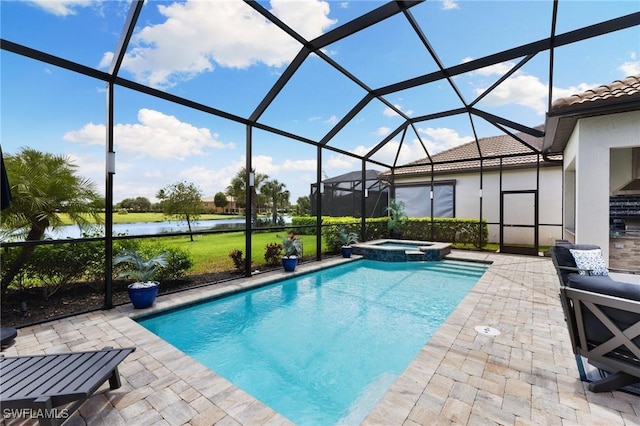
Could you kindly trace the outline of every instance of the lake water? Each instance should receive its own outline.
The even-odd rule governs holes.
[[[182,221],[165,221],[161,222],[147,222],[116,224],[113,225],[113,235],[123,234],[130,235],[145,235],[180,232],[188,232],[188,227],[186,222]],[[192,231],[198,231],[227,228],[244,229],[245,218],[235,218],[233,219],[205,220],[200,220],[192,224]],[[51,230],[47,231],[46,235],[53,239],[82,238],[80,229],[75,225],[68,225],[57,228],[55,231]],[[96,226],[92,227],[99,236],[104,236],[104,226]]]

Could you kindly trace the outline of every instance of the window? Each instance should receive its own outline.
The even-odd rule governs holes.
[[[397,186],[395,192],[395,196],[397,200],[404,202],[406,215],[413,217],[431,217],[431,205],[430,194],[432,186],[429,184],[424,185],[406,186]],[[433,217],[455,217],[455,181],[444,181],[442,182],[434,182],[433,189],[434,196],[433,201]]]

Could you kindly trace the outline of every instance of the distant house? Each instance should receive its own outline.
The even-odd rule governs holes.
[[[234,197],[227,195],[227,204],[223,207],[217,207],[214,202],[215,196],[210,196],[202,198],[203,207],[206,212],[220,214],[239,214],[244,210],[238,208]]]
[[[526,144],[508,135],[484,138],[464,144],[431,156],[431,160],[425,158],[396,168],[393,174],[386,172],[380,176],[394,181],[395,198],[405,203],[407,215],[415,217],[432,217],[483,218],[489,223],[489,242],[499,243],[503,251],[520,252],[519,246],[525,246],[524,252],[536,252],[539,245],[547,246],[562,235],[562,163],[553,159],[544,159],[527,146],[540,150],[544,139],[517,132],[516,136]],[[480,162],[479,149],[484,159]]]
[[[565,238],[578,243],[588,243],[601,245],[605,259],[609,259],[610,266],[626,268],[638,268],[640,260],[640,74],[565,98],[556,100],[547,116],[544,143],[544,151],[550,154],[563,153],[564,195],[563,234]]]

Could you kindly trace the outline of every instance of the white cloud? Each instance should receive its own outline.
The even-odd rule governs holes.
[[[381,126],[383,127],[379,127],[375,132],[375,135],[380,136],[384,136],[388,135],[391,130],[389,127]]]
[[[537,77],[521,71],[517,71],[481,100],[482,104],[495,106],[518,105],[531,109],[539,115],[544,115],[547,109],[548,84],[543,82]],[[574,94],[581,93],[604,83],[583,83],[564,88],[558,87],[553,88],[553,100],[570,96]],[[500,77],[508,72],[515,65],[509,61],[480,69],[468,74],[475,75]],[[617,67],[623,73],[623,77],[640,74],[640,61],[634,61],[637,57],[634,51],[630,55],[630,60]],[[488,84],[474,89],[476,95],[482,94],[489,86]],[[472,58],[466,58],[461,62],[469,62]]]
[[[386,107],[383,111],[383,115],[387,117],[393,117],[398,116],[398,113],[396,111],[389,107]]]
[[[333,115],[328,118],[328,119],[324,121],[325,124],[334,125],[338,122],[338,119],[336,115]]]
[[[523,106],[533,110],[540,115],[544,115],[547,107],[548,85],[540,81],[538,77],[517,72],[492,90],[481,102],[488,105],[501,106],[514,104]],[[478,88],[474,91],[477,96],[482,94],[486,88]]]
[[[514,63],[507,61],[478,69],[470,73],[470,75],[474,75],[489,76],[496,75],[501,76],[505,74],[512,69],[515,65]],[[470,62],[473,58],[464,58],[462,63]]]
[[[629,56],[630,60],[623,63],[618,68],[624,75],[624,77],[640,74],[640,61],[638,61],[638,57],[637,52],[633,51],[635,52],[630,52]]]
[[[272,67],[280,67],[288,63],[300,49],[300,45],[280,29],[242,2],[214,1],[190,1],[155,6],[165,19],[162,23],[146,26],[133,35],[133,47],[126,56],[122,67],[134,74],[137,80],[155,87],[170,87],[181,81],[190,79],[202,73],[212,71],[217,66],[244,69],[259,63]],[[296,1],[296,7],[284,7],[288,0],[271,0],[271,12],[297,31],[304,37],[315,38],[336,22],[328,18],[329,3],[318,0]],[[109,51],[101,62],[102,67],[109,62]]]
[[[398,115],[395,110],[389,107],[386,107],[383,111],[383,115],[386,117],[394,117],[398,116]],[[394,104],[394,107],[403,112],[405,115],[410,116],[414,113],[412,110],[407,110],[405,111],[402,106],[398,104]]]
[[[481,104],[494,106],[517,105],[523,106],[532,110],[538,114],[543,116],[546,111],[547,107],[548,85],[535,76],[527,74],[521,71],[517,71],[495,88],[481,100]],[[501,77],[511,70],[515,64],[511,62],[505,62],[496,64],[473,71],[470,75],[478,75],[486,77]],[[478,96],[485,92],[489,84],[474,88],[474,93]],[[468,62],[472,58],[466,58],[461,62]]]
[[[138,123],[132,124],[115,124],[114,129],[114,135],[115,151],[123,153],[125,158],[131,155],[141,157],[145,156],[158,159],[172,159],[183,160],[188,157],[206,155],[205,148],[222,149],[226,148],[233,149],[235,144],[229,143],[225,144],[218,140],[219,135],[213,134],[206,128],[198,128],[188,123],[182,122],[175,117],[156,111],[148,109],[141,109],[138,113]],[[88,123],[80,129],[65,133],[63,139],[72,142],[81,144],[85,146],[98,145],[105,146],[106,128],[101,124]]]
[[[291,160],[287,159],[282,165],[282,170],[309,171],[317,170],[316,169],[317,164],[315,159],[311,160]]]
[[[326,165],[327,169],[337,169],[339,170],[352,168],[358,160],[354,158],[339,154],[331,155],[327,161]]]
[[[442,0],[442,9],[444,10],[459,9],[459,7],[458,3],[454,0]]]
[[[96,0],[30,0],[29,2],[49,13],[59,16],[75,15],[78,8],[91,6]]]
[[[444,128],[417,128],[425,145],[431,155],[473,140],[472,136],[461,136],[454,129]],[[399,165],[411,162],[427,157],[424,149],[418,138],[411,140],[405,140],[400,151],[398,158]],[[330,169],[334,169],[331,175],[348,170],[352,170],[360,165],[360,160],[348,156],[336,154],[329,157],[326,164],[328,174]],[[397,153],[400,143],[398,140],[391,140],[372,156],[372,159],[379,161],[383,163],[392,165]],[[366,155],[374,146],[368,147],[360,144],[349,152],[362,156]]]
[[[420,133],[427,149],[430,155],[433,155],[443,151],[460,145],[475,139],[471,136],[460,136],[456,130],[448,128],[433,128],[429,127],[427,128],[418,128],[418,133]]]

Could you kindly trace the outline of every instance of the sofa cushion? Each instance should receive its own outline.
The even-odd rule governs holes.
[[[569,287],[606,295],[638,301],[640,301],[640,285],[616,281],[607,276],[590,276],[584,275],[572,274],[568,277]]]
[[[592,276],[573,274],[569,276],[569,287],[610,296],[636,301],[640,301],[640,285],[615,281],[608,276]],[[600,318],[596,317],[589,307],[583,304],[581,310],[584,321],[584,328],[585,336],[589,344],[600,344],[606,342],[614,336],[608,326],[604,324]],[[606,316],[618,329],[623,331],[635,325],[640,319],[640,313],[612,307],[600,306],[599,307]],[[615,354],[622,354],[622,360],[626,362],[631,357],[636,358],[625,346],[611,348],[612,353],[602,354],[608,357],[619,357]],[[632,341],[636,346],[640,345],[640,337],[635,337]],[[595,302],[597,307],[599,302]]]
[[[590,270],[590,275],[608,275],[608,271],[607,266],[602,256],[600,248],[597,249],[587,250],[570,249],[569,251],[573,256],[577,267],[581,269]],[[582,271],[578,272],[582,275],[588,275],[587,271]]]

